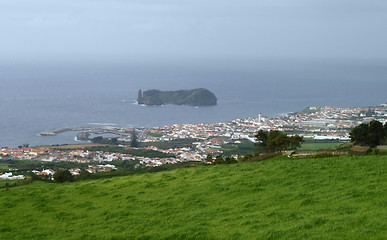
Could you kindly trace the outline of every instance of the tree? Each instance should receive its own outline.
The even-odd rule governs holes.
[[[276,152],[285,150],[290,149],[295,149],[301,146],[301,142],[303,142],[304,141],[302,137],[298,135],[292,136],[291,137],[287,136],[287,134],[277,130],[275,130],[268,132],[261,130],[260,130],[255,137],[257,142],[256,144],[264,149],[264,151],[269,152]]]
[[[215,159],[214,164],[231,164],[238,163],[238,161],[237,160],[233,158],[228,156],[229,157],[225,157],[222,155],[217,155]]]
[[[374,120],[373,120],[369,123],[363,123],[354,128],[350,131],[350,135],[351,141],[352,142],[356,145],[361,145],[366,146],[375,147],[379,145],[384,144],[387,136],[387,130],[386,124],[383,128],[383,124],[381,122]]]
[[[90,178],[91,177],[91,173],[90,173],[84,169],[83,168],[80,172],[79,176],[78,174],[78,179],[81,180],[85,180]]]
[[[292,150],[294,150],[300,147],[301,147],[301,143],[305,141],[304,140],[303,137],[302,137],[298,135],[294,135],[296,136],[291,136],[290,139],[290,144],[289,148]]]
[[[259,144],[256,144],[264,148],[266,147],[267,143],[268,136],[268,132],[261,130],[259,130],[257,134],[256,136],[255,134],[256,140]]]
[[[370,144],[371,147],[375,147],[382,144],[384,141],[385,135],[383,127],[383,125],[381,122],[374,120],[372,120],[369,124],[368,130],[369,134],[369,138]]]
[[[61,169],[59,170],[53,175],[54,179],[54,181],[58,183],[62,183],[68,181],[66,182],[70,182],[74,181],[74,178],[68,170],[63,170]]]
[[[267,141],[266,145],[266,149],[270,152],[275,152],[282,151],[288,149],[289,145],[290,145],[290,141],[286,134],[281,132],[282,131],[275,130],[269,132]]]
[[[131,141],[130,146],[136,148],[138,147],[137,136],[134,130],[133,130],[131,134]]]
[[[368,129],[368,125],[367,123],[363,123],[359,125],[351,130],[349,136],[350,134],[351,142],[352,142],[356,145],[368,145],[369,141]]]

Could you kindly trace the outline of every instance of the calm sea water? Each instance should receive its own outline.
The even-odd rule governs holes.
[[[37,64],[33,65],[13,64],[0,64],[0,146],[16,146],[27,143],[31,145],[68,143],[75,142],[73,132],[64,133],[54,137],[40,137],[38,132],[68,126],[81,126],[93,124],[113,124],[129,127],[148,127],[181,123],[208,123],[233,120],[237,118],[256,117],[258,113],[271,116],[282,113],[299,111],[308,106],[364,106],[377,105],[387,102],[387,62],[378,61],[252,61],[226,62],[155,64],[128,63],[122,64]],[[218,98],[218,105],[209,107],[172,106],[144,107],[135,104],[138,88],[145,90],[155,88],[163,90],[191,89],[200,87],[207,88],[215,93]]]

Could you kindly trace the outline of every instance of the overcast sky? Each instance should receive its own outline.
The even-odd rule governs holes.
[[[0,61],[34,60],[99,59],[162,59],[185,58],[189,59],[220,58],[244,58],[248,59],[283,58],[387,58],[387,0],[381,0],[0,0]]]

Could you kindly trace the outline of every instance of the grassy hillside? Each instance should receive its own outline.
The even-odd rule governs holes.
[[[1,216],[0,221],[0,239],[387,239],[387,156],[373,156],[343,157],[320,159],[297,159],[279,158],[253,163],[190,168],[185,168],[172,171],[115,178],[63,184],[36,183],[1,191],[0,195]]]

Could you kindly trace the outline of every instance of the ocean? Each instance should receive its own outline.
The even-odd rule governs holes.
[[[205,62],[153,63],[130,62],[120,63],[91,63],[75,64],[63,63],[59,64],[49,63],[21,64],[23,63],[0,64],[0,146],[15,147],[24,144],[35,145],[75,143],[75,132],[67,132],[51,137],[42,137],[37,135],[42,131],[69,126],[106,125],[114,125],[126,127],[142,127],[147,128],[178,123],[211,123],[228,121],[239,118],[257,117],[258,113],[268,116],[275,116],[283,113],[300,111],[309,106],[334,106],[338,107],[373,106],[387,102],[387,61],[372,61],[316,60],[312,61],[270,60],[265,61],[211,61]],[[175,106],[171,105],[154,107],[136,105],[137,90],[159,89],[164,90],[193,89],[194,88],[206,88],[214,92],[218,99],[218,105],[207,107]]]

